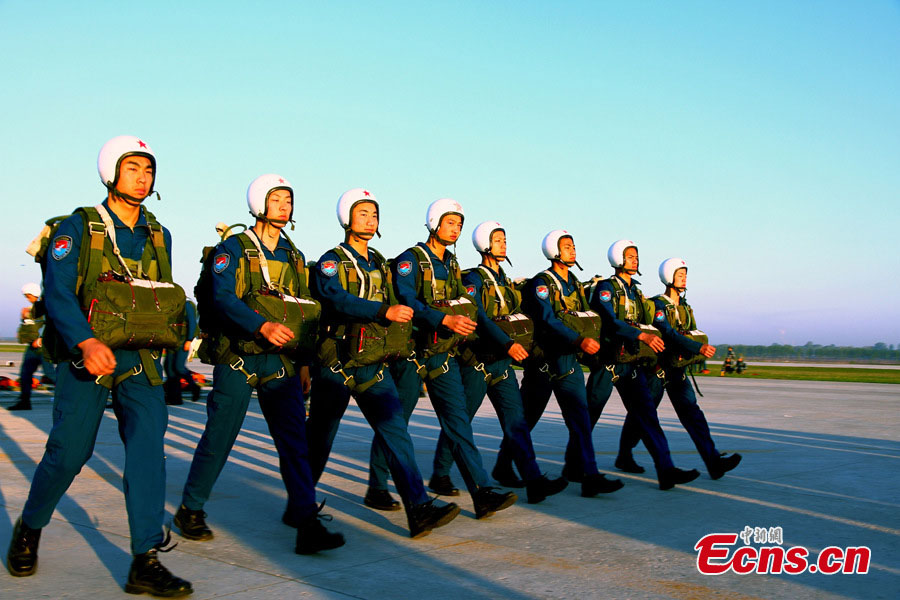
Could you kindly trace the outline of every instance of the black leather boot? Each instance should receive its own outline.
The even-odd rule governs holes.
[[[742,459],[741,455],[737,453],[734,453],[729,455],[727,454],[718,456],[712,463],[708,464],[708,470],[710,477],[714,480],[720,479],[727,472],[738,466]]]
[[[672,467],[664,471],[658,473],[659,486],[661,490],[667,490],[673,488],[675,485],[687,483],[699,477],[700,473],[696,469],[688,470],[684,470],[676,467]]]
[[[611,493],[621,489],[624,485],[622,481],[618,479],[610,479],[600,473],[587,475],[583,478],[581,494],[584,497],[594,497],[602,493]]]
[[[563,477],[555,479],[549,479],[545,474],[537,479],[529,482],[525,485],[526,489],[527,501],[530,505],[541,502],[549,496],[554,495],[564,490],[568,486],[568,481]]]
[[[15,524],[7,556],[7,568],[11,575],[18,577],[30,576],[36,571],[38,556],[37,552],[42,529],[31,529],[25,525],[20,517]]]
[[[158,550],[154,548],[147,552],[134,556],[128,576],[128,580],[125,586],[125,592],[132,594],[148,593],[155,596],[168,598],[186,596],[193,592],[191,584],[187,581],[173,575],[158,561]]]
[[[322,521],[332,521],[331,515],[320,514],[325,504],[323,500],[316,513],[308,517],[298,524],[295,549],[296,553],[305,555],[340,547],[345,544],[345,538],[341,533],[331,532],[323,525]]]
[[[517,501],[518,497],[515,493],[511,492],[501,493],[495,492],[493,487],[481,487],[473,496],[473,501],[475,509],[476,519],[481,519],[490,516],[496,512],[512,506]]]
[[[205,522],[206,513],[201,510],[189,510],[183,505],[181,505],[175,515],[173,522],[180,531],[182,537],[192,540],[203,541],[213,539],[214,535]]]
[[[445,525],[452,521],[460,512],[459,506],[454,503],[450,503],[440,506],[434,505],[434,499],[415,506],[407,510],[407,516],[411,539],[423,537],[432,531],[432,530]]]

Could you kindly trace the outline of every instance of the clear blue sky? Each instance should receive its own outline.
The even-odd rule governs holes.
[[[900,241],[900,8],[896,2],[511,2],[396,3],[194,2],[0,2],[0,56],[4,56],[0,96],[0,198],[7,233],[0,240],[0,336],[13,336],[22,299],[18,288],[40,274],[23,250],[46,218],[104,198],[95,160],[101,144],[114,135],[135,134],[147,140],[157,153],[159,201],[147,203],[173,234],[176,279],[192,290],[202,246],[215,241],[215,222],[247,222],[245,191],[251,179],[265,172],[278,172],[294,182],[299,223],[291,236],[312,261],[342,238],[333,210],[338,196],[349,187],[367,186],[381,199],[383,237],[376,245],[389,257],[425,237],[424,210],[433,199],[450,195],[468,211],[460,257],[464,267],[477,261],[468,237],[477,222],[494,218],[506,226],[514,276],[529,276],[546,266],[539,243],[549,229],[566,228],[574,234],[585,276],[610,273],[605,250],[619,237],[639,243],[645,292],[658,293],[657,265],[668,256],[682,256],[690,264],[688,297],[714,343],[900,344]]]

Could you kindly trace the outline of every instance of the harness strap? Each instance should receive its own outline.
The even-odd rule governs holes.
[[[329,368],[333,373],[341,375],[344,379],[343,384],[348,387],[352,394],[360,395],[377,383],[384,380],[384,374],[385,364],[383,363],[375,376],[364,382],[360,383],[356,383],[355,375],[349,373],[348,375],[339,361]]]
[[[419,363],[415,356],[415,351],[406,359],[415,364],[417,373],[425,381],[433,380],[445,373],[449,372],[449,361],[453,354],[448,351],[446,360],[439,366],[431,370],[427,370],[427,365],[423,363]]]
[[[270,374],[260,378],[257,373],[250,373],[244,368],[244,358],[229,351],[230,356],[227,359],[227,363],[232,370],[239,371],[246,377],[247,384],[254,388],[258,388],[273,380],[287,377],[291,377],[296,374],[296,370],[294,366],[286,356],[279,354],[279,358],[282,363],[282,367],[278,370]]]
[[[144,373],[152,387],[160,385],[164,382],[161,377],[154,361],[159,358],[159,354],[146,348],[138,350],[141,361],[130,370],[114,378],[112,375],[107,375],[99,376],[95,379],[95,383],[109,389],[116,387],[131,377]],[[78,368],[83,368],[83,359],[73,363],[73,367]]]
[[[550,381],[555,381],[567,377],[576,371],[574,367],[569,370],[565,373],[561,374],[554,374],[550,372],[549,362],[544,364],[538,371],[547,375]]]

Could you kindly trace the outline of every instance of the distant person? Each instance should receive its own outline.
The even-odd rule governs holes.
[[[729,373],[735,370],[736,357],[734,352],[733,347],[729,346],[727,350],[727,355],[723,362],[720,373],[720,376],[725,376],[726,373]]]
[[[167,350],[164,359],[164,368],[166,376],[165,387],[165,401],[167,405],[179,405],[183,404],[181,380],[184,379],[187,383],[187,388],[191,393],[191,400],[194,402],[198,401],[201,390],[200,386],[194,381],[191,371],[187,369],[186,362],[192,341],[196,334],[197,326],[197,317],[195,304],[189,300],[185,303],[185,311],[187,326],[187,333],[182,348],[174,350]]]
[[[27,283],[22,288],[22,293],[31,305],[21,310],[21,320],[17,334],[18,342],[27,345],[22,360],[20,375],[20,395],[17,403],[7,408],[12,411],[25,410],[31,410],[32,378],[38,366],[42,365],[43,374],[51,383],[55,383],[55,369],[49,361],[43,356],[41,331],[44,323],[43,317],[35,317],[34,304],[41,295],[40,286],[36,283]]]

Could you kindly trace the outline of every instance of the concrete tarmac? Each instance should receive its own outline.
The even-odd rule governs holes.
[[[458,500],[464,511],[455,521],[420,540],[409,540],[403,512],[382,513],[363,506],[371,431],[355,404],[349,408],[318,491],[334,521],[328,525],[348,537],[345,547],[306,558],[293,553],[294,531],[279,521],[287,498],[279,477],[277,456],[255,400],[230,458],[205,509],[216,539],[206,542],[187,541],[172,533],[179,546],[160,559],[176,574],[193,582],[195,598],[259,599],[504,598],[897,598],[900,582],[900,387],[892,385],[702,378],[700,400],[719,450],[743,454],[741,466],[720,480],[712,481],[666,399],[659,413],[677,465],[704,471],[698,480],[665,492],[658,489],[649,454],[640,445],[635,458],[649,470],[645,475],[616,474],[613,466],[624,410],[617,396],[612,398],[593,435],[600,469],[624,479],[625,489],[593,499],[580,498],[577,484],[535,506],[521,502],[483,521],[475,521],[470,497],[464,492]],[[130,562],[128,531],[121,481],[124,453],[111,409],[104,419],[93,456],[64,497],[42,537],[38,573],[26,579],[0,574],[0,599],[62,598],[120,599]],[[782,528],[784,548],[805,547],[813,558],[825,547],[868,547],[872,554],[868,574],[699,574],[694,546],[707,533],[740,533],[745,527]],[[51,425],[53,400],[48,392],[36,392],[32,412],[0,412],[0,547],[5,551]],[[191,403],[171,408],[167,440],[167,507],[170,517],[177,507],[193,451],[205,424],[205,403]],[[555,400],[532,435],[542,469],[558,475],[568,434]],[[409,426],[424,478],[429,478],[438,424],[427,398],[421,400]],[[486,401],[473,424],[487,471],[491,471],[501,434],[492,406]],[[0,403],[10,405],[16,394],[2,392]],[[739,538],[732,551],[745,545]],[[454,468],[454,482],[463,484]]]

